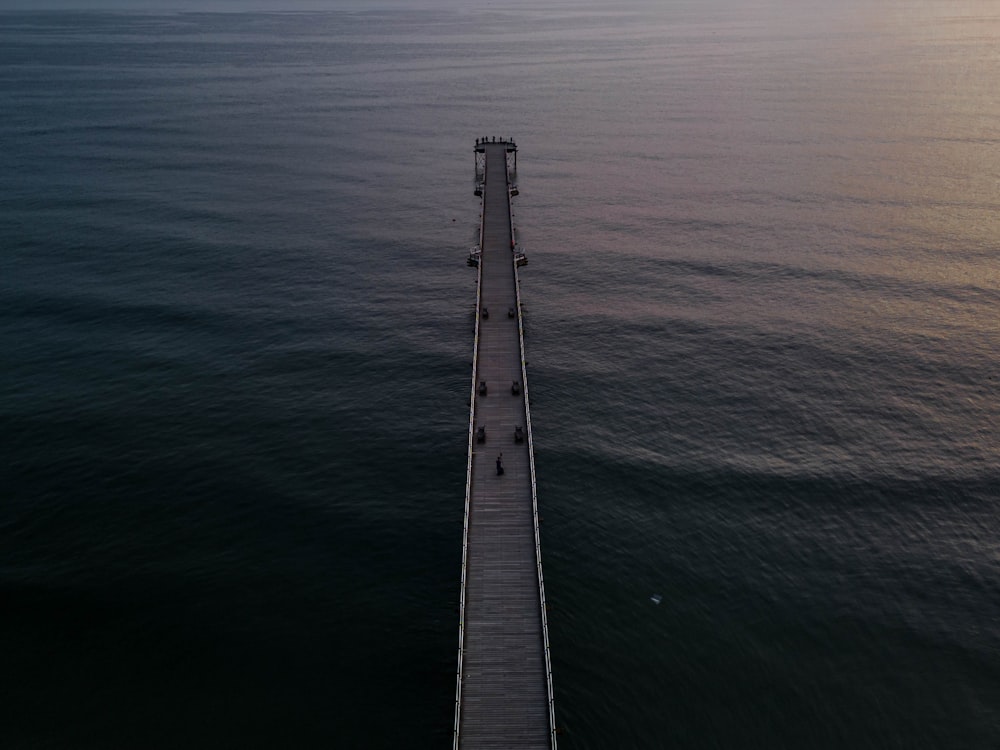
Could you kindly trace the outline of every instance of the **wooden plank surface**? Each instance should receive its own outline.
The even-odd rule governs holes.
[[[515,396],[511,391],[512,381],[521,381],[521,346],[517,318],[508,317],[509,308],[517,310],[505,144],[485,144],[486,176],[484,193],[477,379],[487,383],[487,395],[475,395],[476,426],[486,426],[486,444],[473,442],[466,579],[459,745],[464,750],[494,749],[547,749],[551,747],[547,679],[542,624],[524,388]],[[523,443],[514,441],[517,425],[526,432]],[[504,475],[497,476],[496,459],[502,453]]]

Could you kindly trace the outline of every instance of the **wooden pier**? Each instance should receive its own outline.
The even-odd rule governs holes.
[[[518,192],[511,180],[510,160],[516,166],[516,144],[507,138],[479,138],[475,145],[477,194],[482,196],[480,241],[467,260],[478,271],[477,306],[470,415],[460,611],[460,631],[453,750],[517,750],[521,749],[556,750],[556,741],[552,679],[540,550],[536,487],[524,349],[518,269],[528,261],[516,246],[510,198]]]

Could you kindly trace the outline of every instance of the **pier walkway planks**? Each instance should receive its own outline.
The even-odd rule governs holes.
[[[555,749],[550,661],[538,540],[537,508],[527,392],[523,362],[523,336],[510,204],[510,185],[506,159],[513,146],[511,141],[477,144],[477,151],[485,155],[476,352],[470,425],[469,483],[466,506],[459,658],[454,747],[463,750]],[[504,472],[498,476],[495,463],[501,452]],[[475,432],[485,426],[485,442],[478,442]],[[524,440],[515,440],[515,427],[524,430]],[[480,382],[486,382],[486,395],[481,394]],[[511,393],[516,380],[519,393]]]

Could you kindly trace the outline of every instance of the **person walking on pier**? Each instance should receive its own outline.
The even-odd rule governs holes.
[[[496,460],[496,472],[498,476],[504,474],[504,470],[502,458],[502,451],[498,456]]]

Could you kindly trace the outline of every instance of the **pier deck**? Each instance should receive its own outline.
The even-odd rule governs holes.
[[[458,749],[555,749],[554,717],[543,583],[538,543],[537,507],[526,377],[523,358],[523,334],[510,205],[510,183],[507,163],[510,141],[477,144],[476,151],[485,155],[482,208],[476,344],[469,442],[469,481],[467,489],[458,679],[454,747]],[[502,453],[504,474],[497,474],[496,461]],[[485,443],[477,440],[478,427],[485,427]],[[515,427],[523,429],[523,440],[515,440]]]

